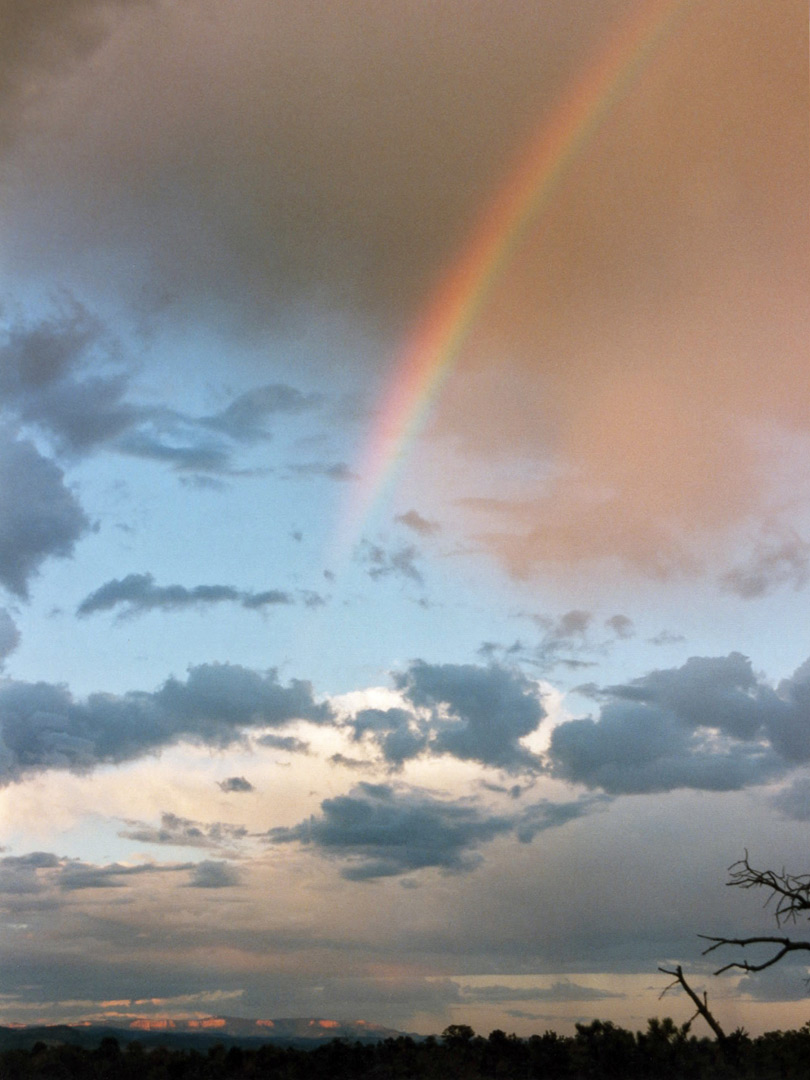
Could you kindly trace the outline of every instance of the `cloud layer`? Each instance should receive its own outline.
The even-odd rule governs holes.
[[[0,780],[6,783],[39,771],[55,768],[87,771],[102,763],[117,763],[159,751],[183,739],[222,747],[238,741],[249,727],[280,727],[300,718],[323,724],[332,719],[329,705],[316,703],[309,684],[294,680],[285,688],[274,673],[261,674],[236,665],[212,664],[191,668],[185,681],[169,678],[157,692],[131,692],[123,696],[92,694],[84,701],[76,701],[65,687],[43,683],[8,682],[0,688]]]

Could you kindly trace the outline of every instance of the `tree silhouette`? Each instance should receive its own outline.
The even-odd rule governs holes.
[[[775,918],[778,928],[789,922],[796,923],[799,914],[810,911],[810,875],[788,875],[784,869],[780,873],[770,870],[757,870],[750,865],[747,850],[744,857],[729,868],[729,879],[727,885],[744,889],[763,888],[769,891],[765,906],[773,901]],[[735,967],[745,972],[759,972],[775,964],[792,951],[810,951],[810,941],[770,935],[742,938],[698,936],[713,943],[702,952],[706,955],[721,947],[729,945],[741,947],[764,944],[778,947],[769,958],[759,963],[754,963],[746,959],[729,962],[715,971],[716,976]]]
[[[746,849],[744,858],[730,865],[727,886],[745,889],[762,888],[768,890],[765,905],[774,904],[774,914],[778,928],[789,922],[795,923],[801,913],[810,912],[810,875],[795,875],[768,869],[760,870],[752,867]],[[790,952],[810,951],[810,941],[775,935],[758,935],[741,938],[700,934],[700,938],[711,943],[701,955],[707,955],[717,949],[726,946],[746,947],[760,945],[776,946],[775,951],[763,961],[754,962],[745,958],[728,962],[713,972],[718,975],[735,968],[747,973],[758,972],[774,965]],[[687,1024],[687,1028],[699,1014],[713,1031],[720,1045],[730,1047],[733,1040],[739,1041],[744,1033],[738,1031],[731,1037],[726,1034],[708,1006],[708,995],[704,990],[702,995],[692,988],[684,975],[681,964],[673,968],[659,967],[658,971],[673,976],[673,982],[662,991],[662,996],[675,986],[680,985],[696,1007],[696,1012]]]

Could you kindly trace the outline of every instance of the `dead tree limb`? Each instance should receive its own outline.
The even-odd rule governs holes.
[[[788,938],[772,936],[757,936],[746,938],[734,938],[716,937],[705,935],[697,935],[703,939],[713,943],[703,951],[702,955],[706,955],[719,947],[727,945],[733,945],[744,948],[751,945],[762,944],[781,945],[780,949],[768,959],[758,964],[745,960],[731,962],[714,971],[715,976],[721,974],[728,970],[736,968],[746,972],[756,972],[761,971],[773,965],[782,959],[787,953],[797,951],[810,951],[810,941],[795,941]]]
[[[750,866],[747,849],[743,858],[730,866],[728,886],[746,889],[763,887],[770,891],[765,901],[765,907],[776,897],[775,913],[776,923],[780,926],[787,921],[796,922],[798,915],[803,912],[810,911],[810,875],[788,875],[783,868],[780,874],[771,870],[758,870]]]
[[[725,1045],[727,1037],[721,1026],[708,1008],[707,991],[703,992],[702,1000],[699,995],[688,983],[679,964],[674,970],[661,967],[657,968],[660,972],[674,977],[674,981],[661,992],[659,999],[675,986],[679,984],[693,1002],[697,1011],[690,1019],[687,1026],[699,1015],[704,1019],[716,1036],[719,1043]]]
[[[747,849],[743,858],[730,866],[727,885],[744,889],[761,888],[767,889],[765,907],[775,900],[774,916],[778,927],[787,922],[795,922],[801,913],[810,912],[810,875],[792,875],[785,871],[759,870],[750,865]],[[778,962],[789,953],[799,951],[810,951],[810,941],[797,941],[787,937],[760,935],[744,938],[734,938],[722,936],[698,935],[711,944],[702,952],[705,956],[720,947],[729,945],[743,948],[754,945],[770,945],[779,947],[770,957],[758,963],[752,962],[745,959],[731,962],[717,969],[714,974],[718,975],[732,969],[737,969],[747,973],[765,970]]]

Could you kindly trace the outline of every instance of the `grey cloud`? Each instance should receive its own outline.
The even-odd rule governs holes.
[[[188,884],[191,888],[222,888],[235,886],[241,883],[241,875],[237,869],[224,862],[205,860],[194,867]]]
[[[52,853],[42,852],[34,852],[21,856],[6,856],[0,859],[0,895],[27,895],[39,893],[44,887],[36,871],[44,869],[53,869],[60,865],[60,859]]]
[[[473,804],[441,800],[422,790],[399,790],[387,785],[360,783],[349,794],[325,800],[321,804],[322,814],[293,827],[271,829],[267,835],[272,843],[300,842],[313,844],[325,853],[347,860],[341,876],[350,880],[362,880],[399,875],[427,867],[437,867],[448,872],[469,871],[481,861],[476,849],[481,843],[509,830],[512,824],[509,818],[486,814]]]
[[[4,608],[0,608],[0,667],[6,657],[10,655],[18,646],[20,639],[20,634],[17,626],[8,611]]]
[[[575,983],[560,981],[549,987],[512,987],[500,984],[479,986],[461,985],[461,994],[463,1002],[476,1003],[499,1003],[517,1001],[556,1001],[563,1002],[594,1001],[612,998],[624,998],[624,994],[601,989],[582,986]]]
[[[240,475],[234,464],[235,447],[271,439],[268,421],[275,415],[299,413],[319,406],[319,395],[306,395],[284,384],[267,384],[242,393],[216,414],[196,417],[169,408],[136,404],[128,400],[129,372],[118,364],[109,372],[114,351],[109,334],[102,322],[76,301],[66,301],[57,313],[34,322],[12,323],[0,345],[0,405],[18,421],[35,425],[52,437],[59,449],[81,454],[103,446],[123,454],[164,462],[179,471],[195,474],[197,484],[206,473]]]
[[[537,771],[542,767],[539,759],[519,743],[521,739],[537,730],[546,713],[539,699],[536,684],[517,671],[495,665],[484,667],[473,665],[433,665],[418,660],[405,672],[395,676],[395,685],[415,707],[429,711],[430,751],[436,753],[448,753],[464,760],[471,760],[513,771],[527,770]]]
[[[0,860],[0,865],[5,867],[38,869],[45,868],[52,868],[60,865],[60,858],[53,853],[37,851],[20,856],[7,856]]]
[[[0,859],[0,893],[10,894],[40,893],[49,884],[67,892],[85,889],[123,887],[125,878],[153,873],[176,872],[191,869],[193,863],[173,864],[141,863],[130,865],[116,863],[99,865],[55,855],[49,852],[34,852],[21,856],[8,856]]]
[[[293,753],[308,753],[309,749],[309,743],[294,736],[285,736],[273,734],[265,734],[255,739],[258,744],[272,748]]]
[[[605,687],[606,702],[597,721],[591,718],[568,721],[553,729],[548,757],[554,774],[613,793],[650,792],[685,787],[713,790],[734,790],[776,778],[796,763],[810,760],[810,663],[803,664],[790,679],[783,680],[775,689],[757,679],[747,658],[736,652],[723,658],[692,657],[680,668],[654,671],[625,685]]]
[[[589,815],[601,807],[606,807],[613,800],[607,795],[581,797],[570,802],[556,803],[544,799],[528,807],[516,821],[516,835],[519,841],[526,843],[531,842],[537,834],[552,828],[558,828],[570,822]]]
[[[299,594],[305,607],[312,609],[318,608],[326,605],[328,598],[312,590],[301,590]]]
[[[193,869],[193,863],[173,864],[142,863],[133,865],[125,865],[117,863],[102,865],[89,864],[76,860],[64,860],[57,881],[60,888],[64,891],[73,891],[86,889],[121,888],[126,885],[123,879],[156,873],[174,873]]]
[[[807,584],[810,573],[810,543],[801,539],[798,535],[793,534],[781,540],[757,544],[748,560],[723,575],[720,580],[722,589],[734,593],[743,599],[754,599],[772,592],[781,585],[789,584],[797,591]]]
[[[184,486],[191,489],[214,491],[223,491],[227,489],[229,485],[221,478],[203,474],[193,473],[190,475],[179,476],[179,482]]]
[[[667,630],[662,630],[656,635],[649,639],[649,643],[660,646],[663,645],[678,644],[686,641],[685,636],[673,633]]]
[[[616,640],[631,637],[633,632],[633,623],[627,616],[616,614],[606,619],[603,625],[613,634],[612,638],[594,640],[592,633],[595,621],[594,613],[580,609],[572,609],[556,618],[544,615],[535,615],[531,618],[543,632],[541,640],[533,650],[527,651],[526,658],[531,660],[544,670],[549,670],[559,665],[574,669],[593,665],[593,661],[582,658],[587,655],[607,653]]]
[[[222,441],[200,436],[195,430],[184,423],[180,444],[174,441],[174,432],[166,432],[163,425],[158,426],[149,418],[140,429],[126,433],[116,441],[115,449],[126,455],[164,463],[179,471],[231,473],[231,449]]]
[[[570,642],[584,637],[593,620],[592,613],[578,609],[574,609],[565,613],[554,623],[544,618],[537,619],[540,624],[548,627],[548,632],[556,640]]]
[[[709,747],[699,734],[686,730],[671,713],[646,706],[627,703],[620,706],[611,704],[604,707],[598,723],[591,719],[573,720],[560,725],[552,734],[549,755],[555,775],[615,794],[666,791],[681,787],[722,791],[735,790],[770,779],[784,769],[773,751],[750,745],[736,745],[720,748]]]
[[[189,588],[178,584],[163,586],[156,585],[152,574],[128,574],[124,579],[114,579],[104,584],[84,599],[77,609],[77,615],[84,616],[123,605],[128,616],[156,609],[173,610],[225,602],[235,602],[250,610],[277,604],[289,604],[293,602],[289,594],[280,590],[272,590],[256,593],[225,585],[200,585]]]
[[[152,827],[140,822],[126,822],[133,827],[118,834],[122,837],[145,843],[162,845],[220,849],[237,843],[248,835],[248,831],[245,827],[219,822],[207,824],[180,817],[172,813],[164,812],[161,816],[161,823],[159,827]],[[253,790],[249,784],[247,789],[240,787],[226,789],[228,790]]]
[[[201,425],[223,433],[240,442],[252,442],[270,438],[266,425],[267,418],[276,414],[298,414],[318,406],[322,401],[321,395],[312,394],[306,395],[295,389],[283,384],[268,384],[241,394],[220,412],[200,419]]]
[[[368,770],[369,766],[369,762],[361,759],[348,757],[342,753],[338,752],[331,755],[328,760],[331,765],[353,770],[362,771]]]
[[[254,785],[248,781],[245,777],[239,776],[234,776],[218,782],[220,789],[227,793],[245,793],[255,791]]]
[[[268,24],[265,4],[247,2],[235,27],[208,4],[190,32],[181,6],[160,4],[160,18],[139,18],[130,36],[124,13],[109,47],[75,83],[106,86],[112,72],[118,77],[104,104],[108,126],[98,123],[91,103],[68,174],[82,176],[82,190],[92,190],[93,237],[104,249],[126,249],[129,277],[147,261],[151,292],[208,301],[197,306],[221,320],[222,303],[238,312],[240,323],[276,317],[285,300],[316,294],[325,306],[402,313],[419,300],[425,279],[440,267],[448,236],[457,236],[533,121],[548,89],[556,89],[561,73],[536,64],[537,46],[549,33],[549,22],[522,5],[494,27],[461,4],[432,12],[426,29],[422,13],[402,12],[397,33],[384,10],[364,2],[352,15],[328,5],[315,29],[296,7],[279,6]],[[45,116],[60,112],[59,85],[41,79],[43,69],[58,70],[104,38],[100,15],[116,8],[100,2],[64,0],[65,13],[39,0],[40,17],[18,20],[28,28],[14,37],[22,53],[12,62],[15,86],[38,82]],[[53,211],[65,213],[63,246],[87,231],[89,206],[70,185]],[[437,117],[434,103],[450,72],[456,88]],[[54,156],[39,183],[58,182],[65,158]],[[499,86],[498,109],[482,88],[482,71]],[[212,36],[230,46],[212,55]],[[159,107],[170,96],[171,119]],[[118,1],[119,12],[139,5]],[[189,168],[188,152],[193,145],[195,168]],[[174,180],[168,191],[158,176]],[[111,133],[128,131],[125,143]],[[242,105],[249,95],[250,117]]]
[[[88,55],[102,43],[109,29],[109,21],[105,18],[111,9],[132,7],[150,0],[38,0],[34,3],[6,2],[3,11],[3,32],[0,39],[0,142],[9,140],[16,132],[20,121],[19,102],[43,75],[65,72],[78,59]]]
[[[279,604],[284,605],[293,603],[292,597],[289,593],[276,589],[271,590],[267,590],[257,593],[245,593],[241,594],[240,599],[242,606],[250,610],[254,610],[260,608]],[[308,602],[305,606],[312,606]]]
[[[771,804],[786,818],[798,821],[810,821],[810,777],[802,776],[793,779],[790,785],[772,797]]]
[[[351,1002],[353,1011],[368,1014],[370,1008],[384,1003],[387,1008],[393,1005],[404,1006],[411,1014],[415,1010],[436,1010],[461,1001],[457,982],[447,978],[421,978],[417,976],[367,977],[349,976],[325,979],[323,992],[334,1000]]]
[[[30,773],[58,767],[82,772],[102,763],[116,763],[153,753],[184,738],[220,747],[237,741],[246,727],[278,727],[298,718],[320,723],[329,721],[333,715],[328,705],[315,703],[310,684],[293,679],[287,687],[280,684],[274,671],[262,674],[236,665],[210,664],[191,668],[184,683],[172,677],[153,693],[132,691],[123,695],[93,694],[84,701],[75,700],[67,688],[42,682],[34,684],[10,681],[0,687],[0,782],[7,783]]]
[[[605,625],[615,633],[618,638],[625,639],[632,637],[635,632],[633,621],[628,617],[622,614],[616,614],[605,620]]]
[[[802,962],[801,954],[785,956],[778,966],[759,973],[743,975],[737,986],[737,993],[748,996],[755,1001],[768,1002],[803,1001],[807,999],[807,983],[810,971],[806,962]]]
[[[726,657],[692,657],[680,668],[656,670],[625,685],[607,687],[605,692],[615,698],[663,707],[668,710],[689,728],[714,727],[735,738],[752,739],[781,703],[772,689],[758,682],[748,658],[734,651]]]
[[[342,482],[358,479],[347,464],[342,462],[330,464],[311,462],[309,463],[287,465],[287,472],[289,476],[304,477],[312,476]]]
[[[616,642],[631,637],[634,633],[634,625],[629,617],[618,613],[606,618],[603,625],[610,635],[595,635],[596,616],[592,612],[580,609],[572,609],[559,616],[522,612],[518,614],[529,619],[543,634],[534,646],[518,638],[509,646],[493,641],[484,641],[478,650],[480,655],[491,658],[499,655],[521,661],[545,672],[561,666],[572,670],[595,666],[597,661],[588,657],[607,655]]]
[[[418,549],[413,545],[406,545],[392,551],[386,551],[382,546],[363,540],[359,550],[361,561],[368,567],[367,572],[370,577],[375,580],[385,577],[394,576],[402,577],[423,584],[423,577],[415,562],[419,556]]]
[[[424,724],[419,722],[415,715],[398,707],[385,710],[373,709],[360,710],[352,719],[353,737],[357,741],[370,734],[379,746],[387,762],[395,766],[400,766],[408,759],[415,757],[427,747],[429,736]]]
[[[119,371],[104,374],[90,371],[91,365],[108,366],[111,347],[104,324],[76,301],[69,301],[58,313],[31,323],[19,322],[10,326],[0,347],[0,403],[25,423],[36,424],[54,437],[60,449],[81,453],[118,435],[136,421],[137,410],[123,400],[128,384],[126,373]]]
[[[48,557],[70,557],[77,541],[89,528],[89,521],[72,492],[64,485],[64,473],[50,460],[42,456],[30,441],[15,440],[0,431],[0,583],[17,596],[27,599],[29,581]]]
[[[440,526],[435,522],[428,520],[418,513],[414,508],[396,517],[395,520],[421,535],[426,536],[434,535],[440,530]]]
[[[269,830],[266,838],[273,843],[297,842],[314,845],[323,855],[336,857],[347,862],[340,874],[349,881],[404,875],[423,868],[435,867],[447,872],[467,872],[476,868],[483,859],[477,848],[501,835],[517,832],[518,838],[528,842],[540,829],[561,825],[587,812],[598,800],[578,800],[575,810],[546,803],[519,813],[497,814],[468,799],[453,801],[439,798],[424,789],[360,782],[348,794],[322,801],[320,816],[313,816],[293,827],[280,827]]]

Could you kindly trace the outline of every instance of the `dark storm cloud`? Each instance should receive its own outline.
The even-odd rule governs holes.
[[[88,55],[101,44],[109,30],[108,13],[116,8],[134,7],[151,0],[4,0],[2,7],[3,31],[0,35],[0,145],[15,133],[21,118],[19,114],[21,102],[30,97],[41,77],[65,72],[77,60]]]
[[[171,678],[153,693],[132,691],[123,695],[93,694],[83,701],[75,700],[66,687],[43,683],[8,682],[0,688],[0,782],[7,783],[30,773],[56,768],[87,771],[102,763],[116,763],[153,753],[184,739],[215,746],[226,746],[240,739],[244,728],[269,726],[277,727],[299,718],[322,724],[333,717],[328,705],[315,703],[310,684],[294,679],[287,687],[280,684],[274,672],[260,673],[236,665],[212,664],[190,668],[186,681]]]
[[[563,4],[540,15],[530,2],[511,6],[509,20],[493,19],[484,9],[456,1],[426,11],[405,7],[391,20],[389,9],[374,2],[325,6],[315,21],[306,7],[274,5],[270,19],[264,2],[239,2],[238,18],[226,17],[219,5],[202,0],[189,20],[184,5],[156,3],[144,12],[122,0],[116,7],[66,0],[64,18],[56,4],[33,3],[42,17],[25,19],[13,65],[17,83],[40,81],[40,118],[60,117],[64,84],[41,78],[44,70],[57,71],[103,38],[98,12],[115,12],[115,30],[104,47],[70,82],[67,95],[92,88],[84,103],[78,139],[81,148],[65,180],[64,160],[50,162],[42,183],[58,183],[70,241],[91,229],[100,247],[128,251],[128,281],[140,269],[152,294],[204,300],[199,309],[235,308],[243,324],[277,317],[285,301],[315,294],[326,308],[354,306],[399,319],[441,264],[449,237],[457,237],[527,131],[532,129],[549,90],[556,90],[564,79],[572,29]],[[582,32],[589,40],[605,19],[601,11]],[[92,223],[81,193],[93,190]],[[102,100],[106,125],[98,123],[96,100]],[[541,46],[545,63],[535,62]]]
[[[724,657],[710,658],[693,657],[680,668],[654,671],[625,685],[608,687],[601,692],[607,699],[597,720],[589,718],[564,722],[553,730],[548,755],[552,770],[558,776],[615,794],[664,791],[682,787],[712,790],[735,790],[774,779],[795,764],[810,760],[810,661],[774,689],[756,678],[749,660],[737,652]]]
[[[188,884],[191,888],[225,888],[238,885],[241,881],[241,875],[237,869],[224,862],[205,860],[194,867]]]
[[[387,785],[360,783],[349,794],[322,801],[322,816],[311,818],[291,828],[282,827],[269,830],[268,839],[274,843],[302,842],[315,844],[322,852],[349,861],[340,874],[350,880],[362,880],[399,875],[427,867],[436,867],[449,872],[469,871],[482,859],[475,849],[482,843],[510,830],[513,822],[507,817],[488,815],[472,803],[443,801],[419,789],[401,791]]]
[[[783,585],[790,585],[796,590],[802,589],[807,583],[810,572],[810,544],[794,534],[779,541],[758,544],[747,561],[724,574],[720,580],[723,590],[735,593],[743,599],[755,599],[771,592]]]
[[[70,556],[78,539],[87,531],[90,523],[72,492],[65,486],[63,471],[50,460],[42,456],[32,442],[14,439],[0,430],[0,583],[17,596],[27,598],[30,579],[37,574],[42,563],[49,558]]]
[[[569,804],[553,804],[546,801],[521,811],[498,814],[469,799],[440,799],[424,789],[361,782],[347,794],[322,801],[320,816],[313,816],[295,826],[271,829],[266,835],[271,843],[297,842],[314,846],[323,854],[347,861],[341,876],[352,881],[402,875],[431,866],[449,872],[467,872],[475,869],[482,861],[478,846],[502,835],[515,833],[521,842],[530,842],[537,832],[560,826],[591,811],[605,799],[584,798]]]
[[[395,517],[395,521],[404,525],[410,529],[425,537],[435,535],[440,529],[438,523],[428,520],[418,513],[414,508],[404,513]]]
[[[245,793],[255,791],[254,785],[248,781],[245,777],[239,776],[233,776],[217,782],[222,791],[228,793]]]
[[[395,684],[412,705],[428,713],[425,730],[430,731],[430,752],[451,754],[463,760],[471,760],[513,771],[536,771],[541,767],[539,759],[519,743],[521,739],[536,731],[546,714],[539,698],[536,685],[518,671],[494,665],[487,666],[446,664],[438,665],[418,661],[395,677]]]
[[[8,67],[14,86],[29,86],[37,105],[9,172],[11,257],[44,278],[60,266],[127,301],[145,285],[188,317],[265,332],[328,310],[346,312],[386,342],[407,327],[538,127],[550,122],[628,15],[619,0],[588,3],[588,18],[572,19],[570,0],[510,3],[506,19],[495,5],[455,0],[436,5],[397,5],[397,18],[377,0],[325,5],[315,21],[306,6],[241,1],[237,13],[213,0],[187,4],[116,5],[32,3],[19,2]],[[763,508],[762,475],[774,476],[738,429],[740,417],[760,412],[804,426],[808,413],[803,334],[793,311],[802,311],[807,249],[801,239],[807,201],[805,21],[800,5],[752,5],[746,0],[711,0],[674,22],[600,129],[564,177],[565,199],[551,199],[539,230],[530,229],[486,327],[490,361],[465,348],[472,376],[445,398],[439,424],[481,461],[502,457],[555,468],[547,498],[532,488],[491,503],[483,542],[517,576],[605,557],[654,575],[697,570],[703,531],[735,526]],[[104,9],[117,31],[70,79],[42,78],[88,50],[85,22]],[[129,451],[193,469],[194,449],[144,437],[128,442]],[[543,348],[554,363],[537,362],[537,319],[543,324]]]
[[[227,848],[245,838],[248,834],[247,828],[222,822],[204,823],[181,817],[172,813],[164,812],[161,816],[161,824],[157,827],[149,826],[142,822],[128,821],[129,829],[120,832],[118,836],[144,843],[201,848]],[[246,790],[245,788],[237,787],[226,790]],[[248,789],[253,790],[249,784]]]
[[[77,608],[77,615],[85,616],[121,605],[125,608],[124,614],[129,616],[157,609],[174,610],[226,602],[235,602],[248,609],[255,610],[269,605],[293,603],[292,596],[277,589],[256,593],[237,589],[233,586],[219,585],[200,585],[190,588],[177,584],[157,586],[151,573],[141,574],[131,574],[122,579],[114,579],[105,583],[84,599]]]

